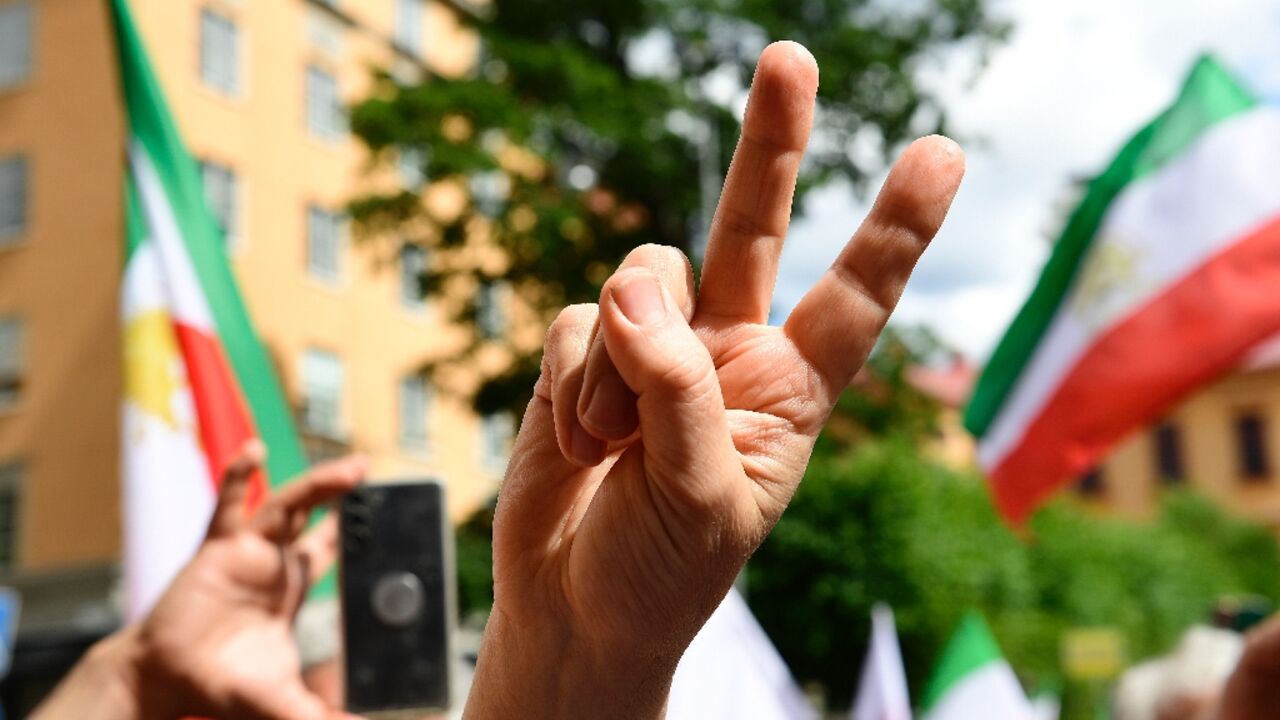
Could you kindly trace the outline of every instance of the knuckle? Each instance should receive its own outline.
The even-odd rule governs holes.
[[[778,229],[767,224],[754,214],[731,207],[726,206],[720,208],[714,222],[716,231],[731,237],[756,238],[778,238],[781,234]]]
[[[690,400],[700,400],[718,389],[718,380],[709,358],[686,350],[674,356],[660,373],[658,379],[660,385]]]

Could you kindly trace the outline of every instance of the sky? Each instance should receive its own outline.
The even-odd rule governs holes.
[[[986,358],[1033,286],[1067,210],[1070,180],[1099,173],[1127,138],[1171,102],[1191,62],[1205,50],[1215,54],[1263,98],[1280,99],[1280,4],[1267,0],[1077,0],[1065,4],[1040,0],[996,0],[992,8],[1013,23],[1013,32],[973,84],[956,78],[967,58],[956,57],[927,72],[925,79],[943,95],[954,127],[967,152],[967,174],[944,227],[920,263],[894,316],[894,322],[931,325],[945,341],[980,362]],[[827,268],[867,210],[844,185],[816,190],[806,201],[805,214],[792,225],[783,254],[775,303],[781,319]]]

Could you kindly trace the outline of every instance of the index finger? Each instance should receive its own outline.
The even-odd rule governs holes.
[[[897,303],[919,257],[940,228],[965,171],[963,153],[953,141],[937,135],[916,140],[895,163],[869,215],[819,282],[805,295],[787,319],[784,329],[816,373],[826,402],[832,405],[864,362]]]
[[[307,559],[306,565],[308,572],[307,585],[309,586],[319,581],[333,565],[337,558],[339,538],[337,516],[334,512],[327,512],[323,518],[309,529],[296,541],[295,546],[299,553]]]
[[[368,462],[364,457],[354,455],[318,464],[302,477],[291,482],[270,496],[254,518],[253,527],[267,537],[288,542],[305,528],[305,519],[313,508],[337,499],[355,487],[363,480],[368,468]]]

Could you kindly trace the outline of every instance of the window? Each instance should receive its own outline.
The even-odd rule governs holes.
[[[29,1],[0,4],[0,90],[17,86],[26,82],[31,74],[32,64],[32,40],[34,36],[32,5]]]
[[[410,147],[402,147],[398,152],[396,166],[402,183],[407,190],[419,190],[426,178],[424,169],[425,159],[424,155],[420,150]]]
[[[0,246],[14,242],[24,231],[27,222],[28,184],[29,180],[28,163],[24,156],[16,155],[0,159]]]
[[[301,372],[303,391],[302,422],[304,432],[328,438],[341,438],[343,434],[341,410],[344,381],[344,370],[341,359],[331,352],[315,349],[309,349],[303,354]]]
[[[475,300],[476,320],[476,326],[481,336],[487,339],[493,339],[502,335],[506,324],[506,317],[503,305],[503,286],[498,284],[485,284],[480,287]]]
[[[308,127],[317,136],[326,140],[337,140],[342,138],[346,131],[346,112],[340,97],[337,80],[332,74],[312,64],[306,70],[306,102]]]
[[[415,374],[402,378],[399,384],[399,421],[401,446],[410,449],[422,449],[427,446],[428,436],[428,420],[430,409],[430,393],[426,379],[420,375]]]
[[[1248,411],[1237,415],[1235,422],[1235,430],[1239,471],[1241,478],[1250,481],[1265,480],[1270,474],[1270,467],[1266,437],[1266,420],[1260,412]]]
[[[15,566],[18,557],[20,505],[23,476],[23,465],[15,462],[0,463],[0,568],[11,569]]]
[[[307,266],[311,275],[325,281],[336,282],[341,279],[342,220],[339,214],[312,205],[308,210],[307,225]]]
[[[21,321],[15,317],[0,317],[0,410],[16,404],[20,398],[23,377],[23,329]]]
[[[1165,422],[1158,425],[1154,431],[1154,438],[1158,478],[1167,485],[1173,485],[1181,483],[1185,478],[1185,469],[1183,461],[1181,437],[1180,429],[1171,423]]]
[[[240,239],[238,217],[239,193],[237,176],[230,168],[211,162],[200,162],[200,170],[207,203],[214,218],[223,234],[226,246],[229,250],[238,247]]]
[[[401,248],[399,260],[400,272],[400,294],[402,302],[410,308],[418,309],[424,306],[426,296],[422,284],[422,277],[427,265],[427,251],[419,245],[407,241]]]
[[[469,187],[473,204],[478,212],[488,217],[496,217],[502,210],[510,194],[511,186],[510,177],[504,172],[500,170],[492,170],[472,175],[469,180]]]
[[[415,56],[421,53],[421,38],[423,21],[422,14],[422,0],[396,0],[395,9],[395,21],[393,41],[398,48]]]
[[[497,413],[481,417],[481,462],[487,469],[497,472],[504,470],[509,457],[510,447],[514,434],[514,425],[512,417],[506,413]]]
[[[1104,494],[1106,487],[1101,467],[1100,466],[1092,469],[1081,476],[1077,485],[1077,491],[1081,496],[1088,497],[1098,497]]]
[[[208,86],[227,95],[236,95],[239,91],[239,42],[237,26],[230,18],[206,8],[201,10],[200,25],[200,69],[202,81]]]

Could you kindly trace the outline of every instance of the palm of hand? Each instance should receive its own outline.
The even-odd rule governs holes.
[[[495,612],[514,617],[516,627],[555,626],[589,649],[631,657],[669,657],[671,648],[682,649],[723,596],[746,560],[772,528],[796,489],[821,426],[878,337],[918,257],[939,227],[962,175],[963,159],[954,143],[937,137],[916,142],[896,164],[868,218],[823,278],[797,305],[782,328],[766,326],[792,192],[811,123],[817,77],[811,56],[779,43],[761,56],[739,143],[715,218],[696,299],[687,261],[672,249],[647,246],[635,250],[603,288],[599,304],[566,308],[548,331],[541,378],[521,427],[495,519]],[[605,403],[631,422],[603,424],[592,419]]]
[[[300,682],[300,659],[292,635],[292,619],[306,580],[278,545],[248,531],[207,542],[175,581],[142,627],[142,640],[151,650],[145,659],[153,672],[184,688],[187,695],[218,709],[260,707],[273,695]]]
[[[655,625],[681,621],[679,610],[692,587],[723,585],[725,560],[741,562],[762,540],[779,517],[799,481],[827,410],[810,400],[814,381],[795,347],[780,328],[751,324],[712,328],[694,321],[714,360],[726,414],[728,435],[737,453],[736,463],[715,463],[702,467],[701,477],[664,477],[660,462],[647,462],[643,436],[615,451],[616,461],[587,471],[597,476],[586,484],[599,487],[579,528],[560,549],[565,597],[577,627],[593,628],[610,642],[631,644],[652,637]],[[709,614],[722,592],[707,593],[702,610]],[[710,493],[682,492],[691,488],[710,488]]]
[[[284,720],[324,720],[349,716],[328,707],[305,687],[300,672],[300,657],[292,635],[292,625],[309,586],[330,567],[337,553],[337,528],[332,515],[308,530],[311,510],[336,499],[358,484],[366,471],[366,462],[357,456],[323,463],[271,495],[256,511],[246,513],[246,497],[264,451],[260,443],[250,442],[224,475],[207,537],[191,561],[183,568],[137,630],[137,664],[140,668],[142,703],[146,717],[200,716]]]
[[[678,659],[779,517],[796,489],[821,426],[873,346],[921,253],[939,227],[961,178],[964,159],[955,144],[940,137],[918,141],[900,157],[866,220],[826,274],[802,299],[780,329],[766,324],[797,176],[813,117],[818,72],[812,57],[796,44],[775,43],[760,57],[739,141],[712,227],[696,298],[689,263],[675,249],[644,245],[631,253],[602,289],[599,304],[567,306],[548,329],[540,377],[516,441],[494,520],[494,612],[486,631],[468,713],[476,717],[506,717],[530,711],[529,697],[539,698],[540,716],[659,717]],[[534,672],[522,658],[533,658],[554,669]]]

